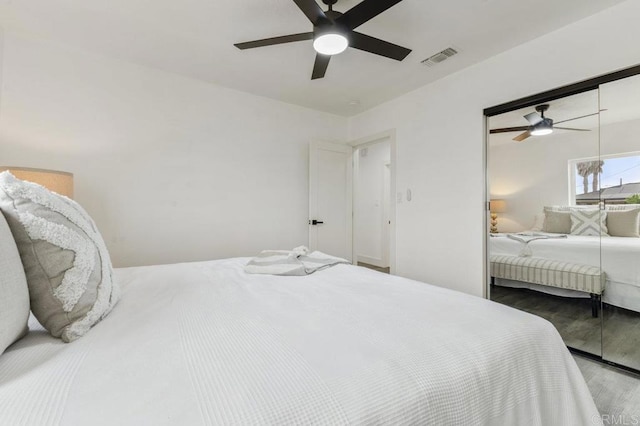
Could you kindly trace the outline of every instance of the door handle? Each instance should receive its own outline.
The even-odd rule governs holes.
[[[313,219],[315,220],[309,220],[309,224],[311,225],[315,225],[322,224],[325,222],[317,220]]]

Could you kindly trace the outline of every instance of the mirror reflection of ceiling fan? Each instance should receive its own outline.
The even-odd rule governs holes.
[[[513,132],[524,132],[513,138],[513,140],[519,142],[523,141],[531,136],[539,136],[551,134],[556,129],[575,131],[591,131],[588,129],[584,129],[561,127],[555,125],[567,122],[592,116],[600,114],[598,112],[556,122],[551,118],[545,117],[545,113],[549,108],[549,104],[543,104],[535,107],[536,112],[533,112],[525,115],[524,118],[529,122],[529,126],[525,126],[491,129],[490,134]]]

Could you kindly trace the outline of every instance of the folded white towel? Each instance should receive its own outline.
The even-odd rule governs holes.
[[[246,273],[257,274],[284,275],[293,275],[297,276],[306,275],[341,263],[348,264],[347,260],[328,255],[324,253],[317,251],[310,253],[308,248],[304,246],[299,246],[290,251],[282,250],[267,250],[263,251],[257,256],[249,261],[244,269]]]

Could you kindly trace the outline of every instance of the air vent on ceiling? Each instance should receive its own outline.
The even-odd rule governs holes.
[[[458,51],[450,47],[420,62],[424,65],[429,66],[433,66],[444,61],[449,58],[457,54]]]

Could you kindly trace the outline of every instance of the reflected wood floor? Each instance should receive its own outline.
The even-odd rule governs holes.
[[[570,298],[555,296],[527,289],[505,287],[496,285],[491,285],[491,300],[543,317],[552,323],[556,327],[566,344],[571,347],[596,355],[601,356],[601,318],[593,318],[591,314],[591,304],[590,299]]]
[[[568,346],[599,356],[616,363],[640,370],[640,313],[609,305],[605,306],[604,313],[597,318],[591,317],[590,299],[560,297],[526,289],[512,288],[493,285],[491,289],[491,300],[523,310],[542,317],[554,324]]]

